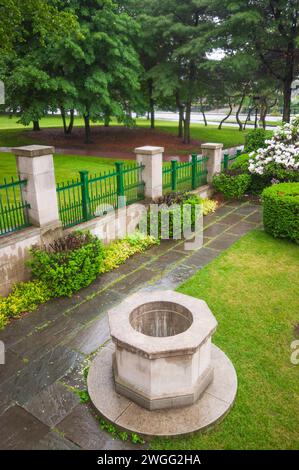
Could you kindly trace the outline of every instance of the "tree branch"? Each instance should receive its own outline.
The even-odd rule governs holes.
[[[261,59],[264,64],[268,69],[273,76],[279,80],[284,80],[284,77],[281,75],[275,72],[271,66],[270,66],[268,62],[260,50],[259,54]]]

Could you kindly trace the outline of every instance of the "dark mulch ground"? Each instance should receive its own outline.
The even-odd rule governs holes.
[[[188,159],[189,155],[195,151],[200,152],[201,141],[192,140],[190,145],[186,145],[182,143],[181,139],[172,134],[155,130],[139,128],[134,129],[130,129],[120,126],[115,126],[108,128],[102,126],[92,127],[92,144],[84,144],[84,128],[74,128],[72,136],[65,136],[62,130],[57,128],[50,128],[41,130],[38,134],[38,141],[47,145],[52,145],[56,147],[57,151],[62,151],[69,154],[77,154],[127,159],[135,158],[134,153],[134,148],[146,145],[160,146],[165,148],[165,156],[168,161],[169,157],[180,156],[181,161]],[[32,131],[25,135],[36,139],[37,133]]]

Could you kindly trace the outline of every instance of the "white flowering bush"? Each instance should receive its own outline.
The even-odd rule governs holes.
[[[258,175],[272,176],[275,180],[276,177],[278,181],[287,179],[296,180],[299,178],[299,116],[296,116],[292,122],[284,124],[280,127],[276,128],[271,139],[265,141],[266,147],[259,149],[255,152],[250,153],[249,165],[248,169],[251,174]]]

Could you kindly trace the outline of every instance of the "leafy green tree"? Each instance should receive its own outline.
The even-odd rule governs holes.
[[[219,21],[217,31],[218,39],[222,38],[222,45],[228,54],[238,51],[243,51],[249,57],[255,56],[260,62],[261,71],[266,75],[279,81],[284,99],[283,121],[289,122],[291,110],[292,81],[298,76],[299,56],[297,47],[299,31],[299,0],[211,0],[218,13]]]
[[[107,124],[112,116],[124,122],[129,122],[131,118],[131,102],[135,104],[140,85],[139,83],[141,71],[138,55],[135,50],[134,44],[139,31],[138,24],[115,3],[109,0],[70,0],[65,7],[61,1],[56,3],[65,9],[61,12],[78,18],[79,25],[76,29],[68,31],[59,37],[50,34],[44,38],[43,43],[35,42],[33,33],[23,42],[16,43],[15,54],[10,54],[5,63],[5,71],[2,75],[7,86],[7,102],[11,110],[21,112],[21,122],[27,126],[32,120],[35,130],[39,129],[38,121],[50,110],[60,109],[63,121],[65,133],[70,133],[73,125],[75,109],[84,117],[85,125],[86,143],[91,141],[91,130],[90,121],[104,120]],[[70,116],[70,124],[66,123],[68,112]]]
[[[75,27],[75,18],[67,11],[62,12],[59,6],[61,0],[0,0],[0,53],[5,53],[12,52],[15,46],[25,43],[34,36],[34,40],[43,43],[48,34],[55,34],[57,38],[65,31]]]
[[[179,110],[180,117],[179,126],[179,135],[183,134],[184,143],[190,143],[190,127],[192,102],[202,96],[203,85],[207,77],[205,67],[207,60],[206,53],[212,50],[213,46],[209,40],[215,27],[214,14],[210,9],[208,0],[187,0],[183,2],[179,0],[150,0],[147,4],[146,10],[144,15],[148,25],[148,30],[153,32],[151,41],[155,43],[158,53],[154,59],[154,63],[149,68],[147,75],[153,79],[153,96],[169,97],[172,95],[174,104]]]
[[[49,74],[47,70],[47,47],[50,42],[55,43],[62,37],[66,37],[76,31],[78,26],[74,15],[69,10],[61,11],[61,0],[29,0],[25,2],[14,0],[8,0],[4,3],[0,1],[0,10],[3,15],[3,23],[1,18],[0,36],[5,36],[0,44],[1,55],[0,60],[0,78],[5,82],[6,96],[6,104],[4,109],[9,109],[14,112],[20,113],[20,122],[28,126],[32,121],[35,130],[39,130],[39,119],[47,113],[53,96],[59,90],[59,84]]]
[[[135,50],[134,42],[139,29],[137,22],[121,9],[119,5],[109,0],[70,0],[69,7],[73,13],[77,16],[80,26],[81,35],[74,35],[49,46],[50,51],[49,55],[50,65],[54,77],[63,77],[75,91],[73,98],[74,106],[84,118],[85,126],[85,140],[88,144],[91,140],[90,121],[104,120],[107,124],[112,115],[120,121],[126,121],[130,112],[129,100],[134,100],[134,94],[139,92],[141,70],[138,55]]]

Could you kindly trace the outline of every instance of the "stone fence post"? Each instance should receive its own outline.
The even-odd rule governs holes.
[[[210,183],[212,182],[214,175],[221,172],[222,155],[223,147],[223,143],[207,143],[201,145],[202,153],[203,157],[208,157],[207,167],[208,171],[207,181]]]
[[[22,191],[24,200],[30,204],[29,215],[29,220],[32,225],[42,228],[44,233],[61,231],[61,224],[59,216],[56,188],[56,184],[53,159],[54,147],[34,145],[12,149],[16,156],[18,172],[20,179],[27,179],[27,185],[23,187]]]
[[[136,160],[138,164],[143,164],[145,168],[142,173],[142,177],[145,184],[145,199],[155,200],[163,195],[163,177],[162,173],[163,167],[163,158],[164,148],[160,147],[144,146],[146,147],[135,148]]]

